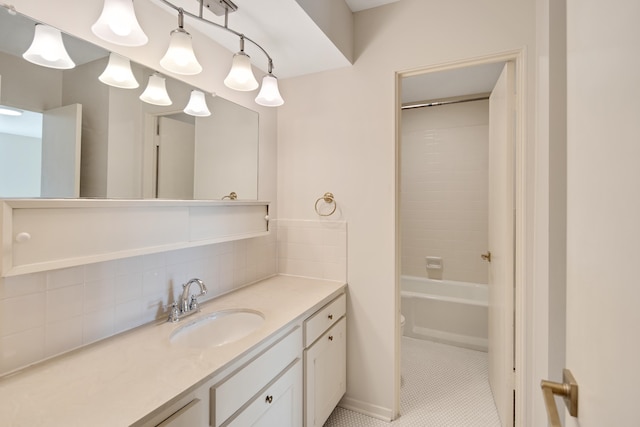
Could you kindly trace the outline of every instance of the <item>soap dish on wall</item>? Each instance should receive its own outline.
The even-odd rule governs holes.
[[[441,257],[430,256],[426,256],[425,258],[426,262],[426,268],[429,269],[437,270],[441,270],[443,265],[442,264],[443,261]]]

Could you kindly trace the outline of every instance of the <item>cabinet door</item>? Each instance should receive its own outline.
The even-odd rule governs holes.
[[[331,328],[305,352],[305,388],[306,392],[305,403],[305,426],[310,427],[321,427],[325,422],[346,391],[346,318],[343,318]]]
[[[299,359],[273,383],[262,391],[241,413],[228,423],[225,427],[302,427],[302,365]]]

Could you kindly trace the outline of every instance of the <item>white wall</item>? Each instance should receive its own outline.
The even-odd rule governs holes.
[[[3,77],[0,100],[2,104],[33,111],[40,112],[61,106],[63,71],[59,70],[46,69],[40,66],[31,63],[15,56],[0,52],[0,73]]]
[[[488,249],[488,170],[489,112],[487,100],[433,107],[408,109],[402,112],[400,193],[401,249],[401,274],[412,276],[486,284],[488,280],[488,266],[479,256]],[[426,268],[425,256],[442,257],[442,269]]]
[[[531,353],[536,352],[536,362],[531,371],[530,383],[535,384],[542,379],[561,380],[561,372],[565,365],[566,263],[566,176],[567,170],[566,155],[566,101],[567,82],[566,67],[566,0],[536,0],[537,41],[536,45],[537,67],[536,116],[536,223],[536,240],[534,256],[535,263],[532,274],[535,285],[527,295],[535,317],[529,322],[532,335]],[[532,404],[522,416],[533,426],[541,425],[546,422],[547,415],[541,395],[537,393],[531,397]]]
[[[391,418],[397,414],[396,388],[399,382],[394,370],[398,356],[395,352],[395,336],[398,311],[397,305],[395,247],[396,198],[395,109],[396,103],[395,72],[523,48],[528,49],[526,74],[534,77],[535,1],[486,0],[481,2],[418,0],[403,1],[355,14],[355,66],[281,81],[281,90],[287,102],[278,112],[278,206],[280,218],[316,219],[313,202],[326,191],[332,191],[349,226],[348,265],[349,300],[348,307],[348,386],[346,404],[382,417]],[[527,80],[527,91],[530,96],[535,82],[532,78]],[[531,120],[532,108],[526,115]],[[534,150],[530,141],[527,150]]]
[[[109,104],[109,96],[111,87],[101,83],[96,77],[100,75],[107,63],[107,58],[99,59],[63,72],[63,104],[78,103],[82,105],[82,116],[80,197],[107,197],[107,185],[109,137],[109,112],[105,106]]]
[[[0,133],[0,197],[40,197],[41,189],[41,169],[42,147],[42,139],[28,136]]]

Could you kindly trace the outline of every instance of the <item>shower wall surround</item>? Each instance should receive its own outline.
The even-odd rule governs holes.
[[[406,110],[402,114],[401,183],[402,275],[478,283],[487,283],[487,265],[480,257],[488,248],[488,125],[489,121],[488,100]],[[443,258],[443,270],[427,271],[425,256],[434,256]]]

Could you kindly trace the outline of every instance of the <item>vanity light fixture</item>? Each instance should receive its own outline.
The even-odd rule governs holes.
[[[148,42],[148,38],[142,29],[138,22],[133,5],[133,0],[104,0],[103,10],[100,16],[96,22],[91,28],[93,33],[100,38],[111,43],[124,46],[140,46],[144,45]]]
[[[257,104],[270,107],[276,107],[284,104],[284,101],[280,94],[278,89],[277,78],[272,73],[272,65],[269,61],[269,73],[263,77],[261,90],[255,100]]]
[[[228,25],[228,15],[239,8],[230,0],[197,0],[199,4],[199,10],[198,14],[191,13],[167,0],[157,0],[178,12],[178,28],[171,32],[169,48],[160,62],[163,68],[174,73],[187,75],[198,74],[202,69],[196,58],[192,48],[191,37],[183,28],[184,15],[231,33],[240,38],[240,51],[233,56],[232,67],[224,82],[230,88],[241,91],[250,91],[258,88],[259,84],[253,73],[250,58],[244,51],[244,44],[245,40],[257,47],[267,57],[269,72],[263,79],[263,89],[255,100],[261,105],[268,106],[278,106],[284,103],[279,93],[277,79],[272,73],[273,61],[265,49],[256,42],[243,34],[232,29]],[[104,0],[103,12],[98,20],[92,27],[94,34],[106,41],[125,46],[138,46],[144,44],[149,40],[140,27],[136,18],[132,0]],[[203,13],[205,6],[211,9],[222,8],[224,15],[224,26],[204,18]]]
[[[28,61],[41,66],[57,69],[71,69],[75,67],[75,64],[69,56],[65,48],[60,30],[44,24],[36,24],[35,29],[34,38],[29,48],[22,56]]]
[[[166,89],[166,81],[164,77],[162,77],[156,73],[150,76],[147,86],[144,92],[140,95],[139,99],[150,104],[162,106],[167,106],[172,104],[172,101],[169,96]]]
[[[183,111],[187,114],[197,117],[206,117],[212,115],[207,105],[204,93],[198,90],[192,90],[189,101],[187,105]]]
[[[116,53],[111,52],[109,56],[108,64],[103,73],[99,77],[100,81],[108,85],[120,88],[133,89],[140,87],[131,69],[130,60]]]
[[[256,89],[259,85],[253,73],[250,58],[244,51],[244,36],[240,35],[240,51],[233,55],[232,67],[224,81],[224,84],[229,88],[240,91],[251,91]]]
[[[174,30],[170,33],[170,42],[169,47],[165,55],[160,61],[160,65],[167,70],[177,74],[190,75],[198,74],[203,70],[195,55],[192,46],[192,41],[191,36],[188,32],[184,30],[184,12],[182,8],[178,8],[178,28]]]

